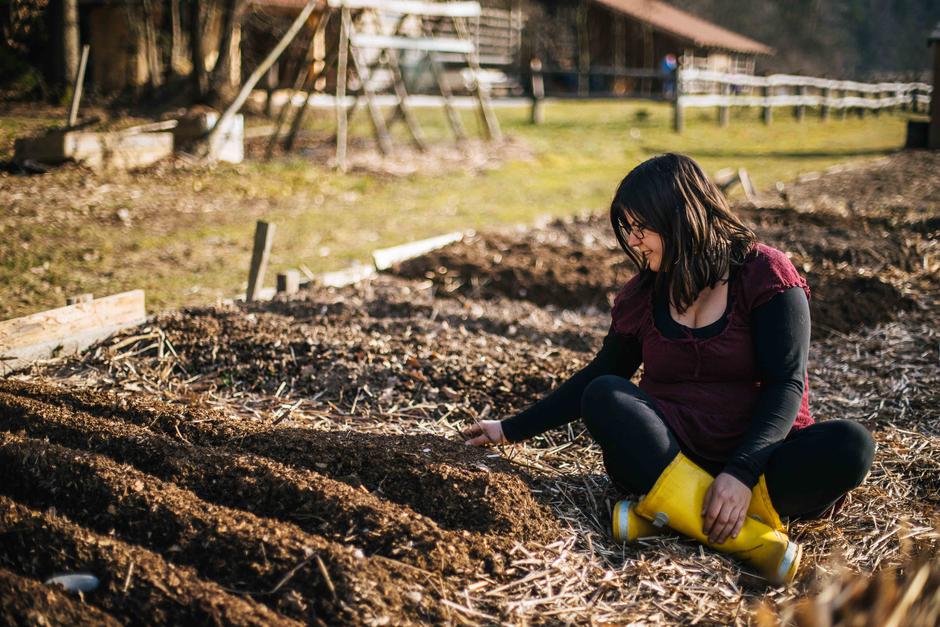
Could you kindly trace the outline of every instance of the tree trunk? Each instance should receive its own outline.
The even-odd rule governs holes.
[[[170,0],[171,39],[170,62],[170,67],[172,74],[178,74],[180,69],[183,65],[182,60],[183,55],[182,42],[182,33],[180,11],[180,0]]]
[[[78,0],[62,0],[62,30],[63,78],[66,83],[71,84],[75,79],[78,71],[80,51],[79,22],[78,13]]]
[[[221,102],[229,99],[234,94],[234,87],[231,74],[233,58],[237,53],[236,48],[239,44],[239,38],[235,37],[236,30],[240,29],[245,0],[224,0],[221,29],[221,38],[218,59],[212,71],[209,83],[211,98],[216,101]]]
[[[191,74],[192,86],[195,100],[204,100],[209,92],[208,76],[205,64],[206,50],[202,14],[200,8],[204,3],[197,0],[189,0],[190,24],[190,52],[193,69]]]
[[[154,22],[156,18],[156,14],[153,0],[143,0],[142,5],[141,24],[147,59],[150,88],[155,89],[163,85],[163,72],[157,31]]]

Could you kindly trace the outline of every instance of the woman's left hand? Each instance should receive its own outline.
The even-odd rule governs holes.
[[[751,490],[743,483],[728,473],[721,473],[714,480],[705,495],[702,514],[703,518],[703,531],[708,536],[709,542],[719,544],[723,542],[729,537],[737,537],[744,523],[751,497]]]

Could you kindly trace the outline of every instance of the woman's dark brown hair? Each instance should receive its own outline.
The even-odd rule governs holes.
[[[724,196],[691,158],[678,154],[669,153],[647,160],[632,170],[620,184],[611,205],[610,218],[618,242],[643,276],[640,280],[653,282],[656,295],[668,294],[670,301],[681,314],[692,304],[705,287],[714,288],[733,265],[740,265],[756,241],[755,233],[732,213]],[[627,214],[639,228],[655,232],[661,237],[663,244],[662,258],[658,272],[651,271],[642,255],[627,243],[630,227]]]

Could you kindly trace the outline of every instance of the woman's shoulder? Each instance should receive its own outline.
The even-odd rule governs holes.
[[[618,292],[615,297],[611,313],[614,327],[619,333],[636,334],[639,329],[639,325],[648,318],[651,307],[651,297],[652,281],[641,272],[632,277]]]
[[[740,270],[740,278],[746,304],[749,310],[765,303],[775,295],[793,287],[801,287],[809,299],[810,289],[805,279],[799,272],[785,252],[760,242],[753,246],[746,256]]]

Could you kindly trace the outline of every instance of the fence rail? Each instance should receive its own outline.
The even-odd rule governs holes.
[[[820,107],[821,117],[826,118],[831,110],[845,111],[852,109],[859,111],[900,108],[926,112],[930,104],[932,87],[924,83],[866,83],[802,76],[781,74],[766,76],[726,73],[697,69],[686,69],[677,71],[674,126],[680,132],[684,124],[684,109],[691,108],[718,107],[719,124],[727,124],[729,106],[762,108],[764,123],[771,123],[773,107],[794,107],[798,118],[802,119],[805,107]]]

